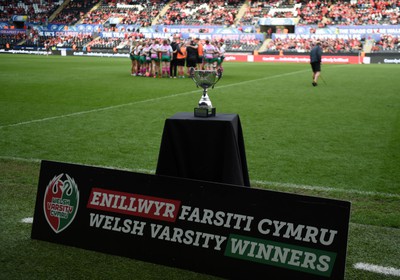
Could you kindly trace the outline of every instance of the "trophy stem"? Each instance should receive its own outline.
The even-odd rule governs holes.
[[[206,91],[202,93],[204,94],[203,95],[200,99],[199,104],[198,106],[204,108],[212,108],[212,104],[210,99],[207,93],[207,91]]]

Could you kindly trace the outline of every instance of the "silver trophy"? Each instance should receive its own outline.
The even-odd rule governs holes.
[[[203,93],[197,108],[194,108],[194,117],[210,117],[216,115],[216,108],[213,107],[210,99],[208,95],[208,88],[214,88],[215,84],[220,80],[222,76],[222,72],[220,69],[216,70],[196,70],[193,68],[191,68],[189,73],[191,78],[195,82],[197,87],[203,88]]]

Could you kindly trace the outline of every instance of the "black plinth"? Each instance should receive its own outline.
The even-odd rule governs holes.
[[[156,173],[158,175],[172,176],[244,186],[250,186],[244,143],[240,119],[237,114],[218,114],[214,117],[208,118],[202,118],[194,117],[193,113],[188,113],[178,113],[166,120],[163,133]]]

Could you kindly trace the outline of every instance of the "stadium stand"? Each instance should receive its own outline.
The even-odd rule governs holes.
[[[0,21],[10,21],[13,15],[29,15],[29,22],[34,23],[38,23],[45,24],[47,20],[49,15],[53,13],[59,6],[63,4],[63,0],[54,1],[52,0],[46,0],[38,1],[36,0],[18,1],[0,0]]]
[[[279,39],[269,41],[268,48],[269,51],[274,52],[282,50],[286,52],[309,52],[311,49],[313,40],[305,39],[295,39],[287,38],[283,39],[277,38]],[[362,42],[356,39],[325,39],[322,45],[323,51],[325,53],[358,53],[362,48]]]
[[[299,24],[314,24],[337,25],[354,25],[377,24],[390,24],[394,25],[399,23],[399,4],[397,0],[381,1],[366,1],[362,0],[358,1],[336,1],[336,2],[313,0],[314,1],[304,2],[302,6],[298,11],[300,18]]]
[[[380,41],[374,44],[374,45],[371,49],[372,52],[400,52],[400,38],[392,35],[383,35]]]
[[[0,47],[4,48],[5,49],[9,49],[13,48],[13,46],[18,44],[18,43],[22,42],[26,39],[26,35],[23,33],[18,33],[20,34],[13,35],[1,34],[0,37]]]
[[[152,27],[155,33],[162,32],[172,26],[186,26],[190,31],[190,26],[197,27],[200,34],[219,26],[223,28],[233,28],[241,34],[252,32],[263,33],[263,39],[228,37],[224,41],[227,52],[243,52],[250,53],[263,51],[270,52],[302,53],[310,51],[310,44],[316,38],[278,37],[272,35],[291,33],[287,28],[260,30],[259,21],[270,19],[293,19],[297,26],[309,27],[309,34],[316,34],[317,30],[330,26],[399,25],[400,0],[351,0],[347,1],[309,0],[277,0],[265,1],[223,0],[212,1],[198,0],[77,0],[34,0],[20,1],[0,0],[0,22],[3,22],[1,29],[6,30],[18,29],[18,32],[2,32],[0,38],[0,47],[12,48],[17,46],[42,47],[46,41],[54,46],[81,49],[90,48],[112,51],[128,51],[131,42],[145,37],[143,28]],[[399,34],[380,34],[379,39],[350,37],[346,38],[323,38],[324,53],[358,53],[363,49],[365,41],[371,43],[368,49],[372,52],[392,52],[399,51]],[[56,24],[68,26],[79,24],[98,25],[92,34],[81,33],[59,36],[40,32],[38,26],[47,26],[47,24]],[[99,38],[101,31],[125,32],[125,36],[116,38]],[[21,32],[21,26],[16,26],[12,19],[16,15],[28,15]],[[246,31],[248,26],[253,27],[252,31]]]
[[[118,23],[125,24],[137,24],[141,26],[150,26],[152,22],[158,15],[165,5],[165,1],[134,1],[128,2],[131,4],[126,4],[126,1],[116,1],[108,0],[102,2],[98,9],[93,10],[86,14],[82,16],[81,23],[90,24],[104,24],[108,25],[111,23],[109,21],[112,17],[118,19]]]
[[[99,3],[100,0],[73,0],[75,1],[66,0],[62,10],[57,13],[51,21],[53,23],[57,23],[61,24],[72,25],[78,22],[82,16],[91,10],[95,5]]]
[[[170,25],[172,24],[177,25],[224,25],[228,26],[232,25],[235,21],[239,6],[243,5],[243,1],[236,0],[220,1],[207,1],[196,0],[192,1],[175,1],[170,4],[170,8],[168,10],[162,17],[159,23]]]

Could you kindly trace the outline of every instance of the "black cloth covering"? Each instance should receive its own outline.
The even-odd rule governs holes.
[[[194,113],[178,113],[166,120],[163,132],[156,173],[158,175],[163,175],[230,184],[250,187],[243,135],[239,116],[236,114],[218,114],[214,117],[204,118],[194,117]]]

